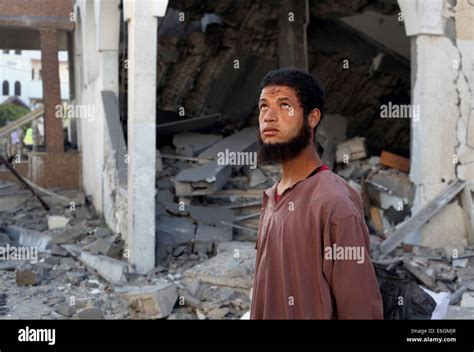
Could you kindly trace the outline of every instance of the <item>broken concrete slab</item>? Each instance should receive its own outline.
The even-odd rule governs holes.
[[[217,226],[221,226],[221,221],[230,222],[234,222],[235,215],[233,211],[229,209],[225,209],[220,207],[210,207],[190,205],[186,207],[189,212],[190,216],[196,221],[200,223]]]
[[[337,145],[336,154],[336,163],[348,163],[349,161],[361,159],[365,158],[367,155],[365,144],[365,138],[361,137],[356,137],[351,139]]]
[[[248,176],[249,180],[249,187],[252,188],[257,186],[267,181],[267,177],[263,171],[259,168],[251,169],[250,167],[246,167],[243,169],[244,173]]]
[[[366,179],[366,181],[369,185],[375,184],[386,190],[387,193],[395,195],[397,197],[402,198],[405,204],[412,205],[415,194],[415,186],[410,180],[408,174],[394,169],[389,169],[387,170],[379,170],[378,172],[371,174],[369,178]]]
[[[247,127],[238,132],[227,137],[221,140],[217,143],[212,146],[199,154],[199,158],[210,158],[216,160],[218,159],[219,154],[227,150],[231,152],[245,152],[253,150],[256,146],[257,136],[257,127]]]
[[[158,281],[153,284],[155,285],[141,286],[127,286],[116,290],[117,293],[125,298],[129,303],[129,311],[132,319],[160,319],[170,315],[178,298],[177,289],[174,284],[163,281]]]
[[[186,133],[175,134],[173,138],[173,144],[176,148],[176,152],[181,155],[191,157],[197,156],[200,153],[209,148],[223,138],[219,135],[206,134],[194,132],[188,132]]]
[[[96,272],[107,281],[114,284],[126,282],[126,278],[125,273],[128,272],[128,263],[121,261],[102,255],[94,255],[75,245],[63,245],[62,247],[68,251],[71,255],[79,260],[90,269]]]
[[[173,214],[178,215],[187,215],[187,213],[186,206],[183,206],[178,203],[174,202],[174,197],[172,193],[167,189],[160,189],[157,193],[156,199],[158,203],[159,204],[167,210]]]
[[[253,284],[253,276],[255,268],[255,261],[256,251],[253,249],[241,249],[236,257],[232,252],[223,252],[210,259],[187,270],[183,273],[183,277],[191,280],[196,279],[208,284],[215,285],[247,289],[251,288]]]
[[[59,245],[62,244],[71,244],[81,240],[86,236],[87,232],[87,228],[85,222],[72,226],[68,226],[60,228],[50,230],[43,232],[46,234],[51,236],[52,238],[50,243]]]
[[[231,227],[219,227],[206,225],[200,223],[197,227],[196,234],[194,242],[194,252],[211,252],[213,249],[215,243],[224,242],[232,240],[232,236],[233,232]]]
[[[47,219],[48,225],[48,229],[53,230],[51,229],[61,228],[65,226],[69,223],[70,219],[62,216],[48,216]]]
[[[462,297],[460,305],[463,307],[474,307],[474,294],[470,293],[471,292],[467,292],[463,294]]]
[[[110,229],[109,229],[105,227],[99,227],[94,230],[94,236],[97,238],[101,238],[110,236],[111,232]]]
[[[453,183],[442,193],[432,200],[416,214],[409,219],[399,225],[391,235],[381,243],[380,248],[383,255],[385,255],[389,253],[411,233],[419,228],[430,220],[430,224],[434,219],[431,218],[442,210],[452,199],[458,195],[460,191],[464,189],[465,185],[465,181],[458,181]]]
[[[222,188],[231,174],[232,167],[240,167],[246,165],[250,165],[252,160],[256,163],[256,157],[251,158],[252,154],[248,154],[256,149],[256,135],[257,131],[256,127],[248,127],[226,138],[221,140],[209,148],[199,154],[200,158],[214,159],[212,161],[200,166],[183,170],[176,176],[175,183],[176,195],[181,196],[204,195],[214,193]],[[234,157],[228,160],[227,156]]]
[[[84,247],[83,249],[87,250],[95,255],[100,254],[113,258],[117,259],[121,259],[121,254],[122,250],[121,246],[114,243],[110,240],[105,238],[98,238],[97,240],[90,244]]]
[[[68,252],[59,246],[60,245],[53,244],[51,248],[51,253],[53,256],[57,256],[66,257],[68,256]]]
[[[175,178],[175,188],[177,196],[190,196],[211,194],[221,189],[227,181],[231,174],[232,170],[231,166],[222,165],[218,165],[217,161],[212,161],[197,167],[182,170]]]
[[[178,292],[179,297],[180,301],[180,305],[186,305],[195,309],[199,309],[201,308],[201,304],[200,300],[190,294],[187,289],[182,289],[178,290]]]
[[[6,233],[12,238],[14,242],[18,243],[20,246],[35,247],[39,252],[43,252],[50,248],[52,244],[53,237],[49,234],[42,232],[31,230],[25,229],[21,227],[17,226],[7,226],[5,229]]]
[[[192,221],[187,218],[183,217],[160,217],[158,222],[156,231],[157,233],[157,242],[171,245],[175,246],[186,243],[190,242],[194,239],[196,226]]]

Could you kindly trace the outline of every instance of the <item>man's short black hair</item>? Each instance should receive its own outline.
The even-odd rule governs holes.
[[[275,85],[282,86],[286,86],[295,90],[296,94],[303,109],[305,118],[315,108],[320,109],[322,119],[324,107],[324,91],[318,79],[313,75],[297,68],[289,67],[279,69],[270,71],[263,79],[260,85],[260,92],[266,87]]]

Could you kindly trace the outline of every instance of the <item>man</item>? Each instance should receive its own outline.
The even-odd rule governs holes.
[[[282,177],[272,188],[264,192],[256,247],[257,253],[251,312],[251,319],[383,319],[382,302],[374,270],[369,257],[369,235],[364,219],[362,202],[359,195],[341,178],[329,170],[320,160],[314,144],[314,131],[321,119],[324,106],[324,93],[318,81],[314,76],[293,68],[286,68],[269,72],[262,82],[259,104],[259,161],[266,163],[281,163]]]

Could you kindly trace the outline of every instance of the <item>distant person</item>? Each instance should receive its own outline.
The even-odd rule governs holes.
[[[30,151],[32,151],[33,147],[33,130],[30,126],[26,131],[25,138],[24,136],[23,142],[24,146]]]

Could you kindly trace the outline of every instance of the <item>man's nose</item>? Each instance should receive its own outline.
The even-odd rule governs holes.
[[[277,114],[275,110],[271,108],[268,108],[268,109],[264,116],[264,121],[266,122],[271,121],[275,121],[277,118]]]

